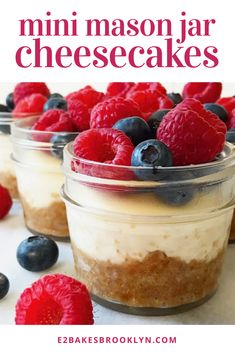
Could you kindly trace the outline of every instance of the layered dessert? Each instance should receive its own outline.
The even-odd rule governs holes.
[[[216,290],[228,240],[233,212],[235,156],[231,145],[225,145],[226,126],[215,114],[205,109],[199,101],[187,97],[175,107],[171,106],[166,95],[155,88],[144,87],[138,84],[131,87],[125,98],[119,96],[98,104],[91,112],[90,129],[81,133],[74,141],[65,147],[63,169],[67,178],[62,193],[66,206],[71,240],[78,279],[85,283],[95,299],[100,303],[113,309],[140,314],[168,314],[184,310],[199,304],[208,299]],[[168,110],[159,123],[159,115],[150,110],[156,109],[156,96],[158,104],[162,104],[161,108]],[[139,115],[130,115],[130,100],[127,96],[131,94],[134,110],[139,99]],[[143,103],[150,104],[152,98],[155,102],[151,108]],[[151,125],[147,123],[151,117]]]

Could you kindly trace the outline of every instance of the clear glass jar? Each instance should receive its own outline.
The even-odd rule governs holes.
[[[234,210],[232,221],[230,233],[229,238],[229,243],[235,243],[235,212]],[[231,144],[232,142],[234,146],[235,144],[235,129],[231,129],[233,130],[228,130],[227,135],[228,142],[229,141],[231,141]],[[235,188],[235,185],[234,186]]]
[[[66,178],[62,193],[66,206],[73,252],[78,279],[85,283],[96,301],[105,306],[120,311],[143,315],[163,315],[177,313],[199,305],[213,295],[217,287],[229,234],[234,205],[234,186],[235,156],[231,144],[227,144],[224,150],[215,162],[196,166],[152,169],[106,165],[77,158],[73,155],[72,144],[65,146],[63,168]]]
[[[12,157],[15,163],[15,167],[20,198],[23,207],[26,226],[32,233],[55,237],[59,239],[68,239],[69,235],[65,206],[60,196],[60,188],[64,181],[64,177],[61,168],[62,153],[65,143],[60,142],[56,144],[51,142],[52,138],[68,135],[75,138],[78,133],[71,133],[36,131],[31,128],[39,117],[32,117],[14,122],[12,126],[12,131],[13,153]]]
[[[18,192],[16,178],[15,174],[14,165],[10,157],[12,152],[11,131],[11,126],[13,119],[11,113],[4,112],[0,112],[0,184],[7,188],[14,199],[18,198]]]

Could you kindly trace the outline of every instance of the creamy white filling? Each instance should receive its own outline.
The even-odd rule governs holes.
[[[15,171],[13,162],[11,159],[12,148],[12,144],[10,135],[4,134],[0,134],[0,173],[8,173],[14,176],[15,175]]]
[[[64,181],[64,177],[61,170],[61,161],[53,156],[48,152],[30,151],[26,151],[22,162],[26,163],[25,164],[17,162],[16,165],[16,171],[18,186],[20,193],[26,201],[31,207],[42,208],[47,207],[54,202],[61,200],[59,193],[60,193],[60,189]]]
[[[225,214],[208,219],[200,219],[196,221],[180,223],[171,223],[172,221],[166,224],[158,223],[142,223],[138,223],[138,216],[135,221],[122,221],[117,217],[110,218],[103,216],[91,214],[83,212],[71,205],[67,204],[67,213],[70,231],[70,235],[74,246],[92,258],[101,261],[109,261],[113,263],[121,263],[128,259],[142,260],[148,254],[157,250],[162,251],[169,257],[177,257],[187,262],[192,260],[205,261],[209,261],[217,256],[219,252],[224,246],[227,240],[233,211],[229,211]]]

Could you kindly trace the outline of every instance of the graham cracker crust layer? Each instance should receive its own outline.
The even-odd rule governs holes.
[[[8,172],[2,172],[1,170],[0,175],[0,184],[9,190],[9,192],[12,198],[15,199],[19,198],[19,195],[17,185],[16,177],[10,173]]]
[[[229,240],[230,243],[235,243],[235,211],[234,211],[232,219],[231,227],[230,231]]]
[[[96,296],[103,299],[117,302],[127,306],[137,307],[170,308],[198,301],[212,294],[216,289],[223,262],[224,253],[224,249],[210,262],[193,260],[187,263],[179,258],[166,256],[166,254],[160,251],[156,251],[148,254],[142,261],[128,259],[121,264],[114,264],[109,261],[97,261],[83,253],[72,244],[76,270],[78,278],[81,282],[85,283],[91,293]]]
[[[35,208],[30,206],[25,200],[22,196],[20,197],[23,208],[26,226],[31,230],[35,232],[40,234],[62,238],[69,237],[69,233],[66,212],[65,206],[63,201],[58,201],[54,202],[47,207],[43,208]]]

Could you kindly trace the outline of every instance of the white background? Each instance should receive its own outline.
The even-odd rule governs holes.
[[[64,82],[91,81],[102,82],[110,80],[117,81],[124,81],[128,80],[135,81],[213,81],[234,82],[235,78],[234,62],[235,52],[234,40],[235,26],[233,6],[233,0],[218,1],[210,0],[185,1],[179,0],[158,1],[154,0],[143,1],[131,0],[101,0],[97,1],[91,0],[82,1],[68,0],[42,0],[38,1],[26,0],[17,1],[13,0],[4,1],[4,6],[1,10],[0,32],[1,36],[1,46],[0,65],[1,81],[45,81]],[[183,68],[160,68],[150,69],[146,68],[138,69],[130,68],[116,69],[111,67],[100,69],[93,68],[83,69],[73,66],[67,69],[55,68],[34,68],[22,69],[18,68],[15,62],[15,53],[17,48],[25,44],[30,44],[32,39],[28,37],[19,37],[19,19],[34,18],[44,19],[48,9],[52,12],[51,18],[72,18],[71,13],[76,11],[80,20],[82,33],[77,37],[56,37],[50,38],[42,37],[43,43],[55,49],[62,45],[67,45],[74,49],[81,45],[86,45],[91,48],[101,44],[110,47],[121,45],[130,48],[137,44],[146,47],[153,45],[163,45],[163,40],[158,37],[105,37],[99,38],[82,36],[84,19],[93,18],[107,18],[111,20],[117,18],[127,19],[134,18],[141,20],[146,18],[157,19],[171,18],[176,32],[182,10],[186,12],[188,21],[193,18],[206,19],[216,18],[217,24],[212,26],[211,37],[191,38],[186,45],[196,45],[202,48],[208,45],[216,45],[219,51],[220,65],[213,69],[209,69],[201,67],[197,69]]]

